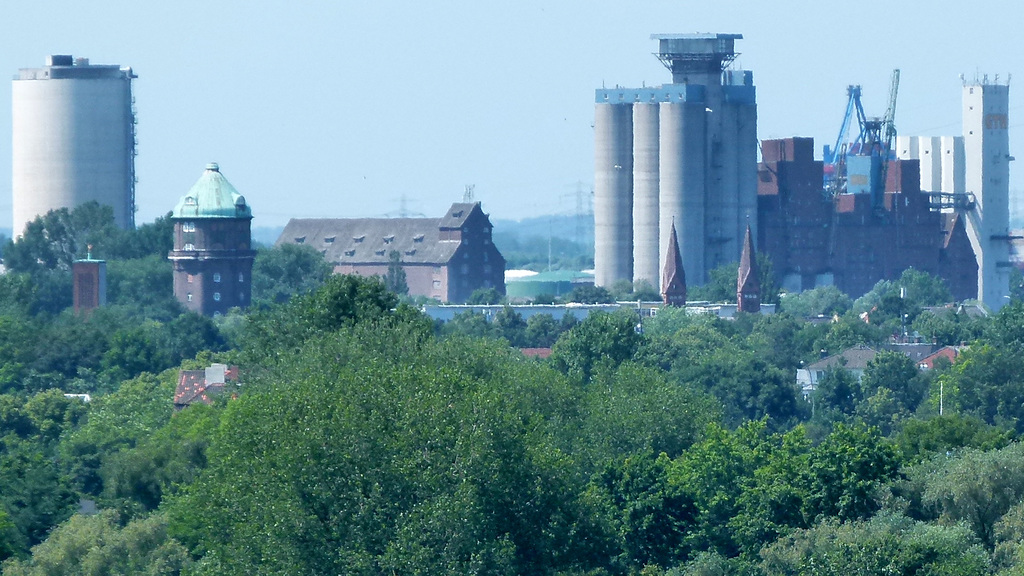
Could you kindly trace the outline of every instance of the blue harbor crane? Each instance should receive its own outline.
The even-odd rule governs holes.
[[[842,124],[834,145],[830,147],[826,145],[823,152],[824,168],[824,192],[830,196],[847,193],[867,193],[872,195],[872,205],[880,206],[883,198],[892,146],[896,133],[894,121],[900,73],[900,69],[894,69],[892,77],[888,107],[883,118],[867,117],[861,103],[861,85],[851,85],[847,87],[848,101]],[[848,140],[851,124],[856,116],[859,132],[852,142]]]

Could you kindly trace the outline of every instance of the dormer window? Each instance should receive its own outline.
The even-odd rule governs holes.
[[[354,250],[356,249],[349,249],[351,250],[347,250],[343,253],[347,256],[354,256],[356,251]]]
[[[191,196],[186,196],[184,200],[184,204],[188,206],[195,206],[197,203],[196,198]]]
[[[413,241],[417,243],[420,243],[424,241],[424,234],[418,234],[414,236]]]
[[[379,256],[383,256],[385,254],[385,250],[383,249],[379,249],[375,251],[375,254]]]
[[[389,244],[394,241],[395,236],[392,234],[393,235],[388,235],[383,237],[383,241],[385,244]]]
[[[452,217],[457,218],[458,218],[462,217],[463,213],[463,210],[459,210],[457,211],[453,211],[452,213]]]
[[[334,242],[336,238],[336,236],[328,236],[323,239],[324,243],[328,243],[329,244]]]
[[[404,253],[407,255],[413,255],[416,253],[416,249],[414,248],[412,249],[406,250]]]
[[[304,235],[302,236],[298,236],[294,238],[295,243],[298,244],[302,244],[305,242],[306,236]]]
[[[364,241],[365,237],[365,235],[361,235],[357,236],[353,236],[353,241],[357,243],[360,243]]]

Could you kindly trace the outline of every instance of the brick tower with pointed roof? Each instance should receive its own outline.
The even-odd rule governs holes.
[[[255,253],[251,247],[251,210],[245,200],[220,172],[217,163],[210,163],[196,183],[178,203],[171,216],[174,226],[174,246],[168,257],[173,262],[174,294],[186,309],[208,316],[225,313],[232,307],[248,307],[251,299],[251,274]]]
[[[670,238],[664,268],[662,282],[662,292],[663,302],[666,306],[681,307],[686,305],[687,291],[685,273],[679,248],[674,221],[671,226]]]
[[[737,310],[750,313],[759,313],[761,292],[759,280],[759,272],[756,259],[756,254],[752,238],[751,228],[748,223],[746,230],[738,272],[737,283]]]

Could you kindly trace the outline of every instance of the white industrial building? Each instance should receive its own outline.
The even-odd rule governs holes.
[[[734,41],[743,37],[735,34],[652,35],[659,43],[658,57],[672,73],[672,83],[656,87],[597,89],[595,108],[595,176],[594,199],[595,235],[595,285],[608,286],[618,280],[645,281],[658,287],[668,247],[670,226],[675,223],[688,284],[704,285],[709,270],[738,259],[747,222],[756,227],[757,193],[756,169],[757,153],[755,89],[750,71],[726,69],[736,56]]]
[[[132,79],[136,78],[131,68],[114,65],[94,65],[84,58],[75,59],[68,55],[48,56],[45,67],[22,69],[12,82],[13,147],[13,235],[19,236],[28,222],[52,209],[70,208],[92,200],[112,207],[117,225],[125,228],[134,227],[134,194],[135,118],[132,93]]]
[[[966,215],[966,230],[978,264],[978,298],[993,311],[998,310],[1009,301],[1010,245],[1011,238],[1009,218],[1009,163],[1014,159],[1009,152],[1009,95],[1008,84],[991,83],[985,78],[964,83],[962,100],[963,136],[921,137],[897,137],[898,158],[920,160],[921,191],[932,192],[933,201],[947,211],[958,211]]]

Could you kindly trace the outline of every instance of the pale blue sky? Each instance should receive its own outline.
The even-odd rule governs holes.
[[[868,115],[884,113],[892,68],[903,70],[896,124],[902,135],[960,134],[960,74],[1018,74],[1024,83],[1024,8],[1016,0],[903,2],[739,1],[647,1],[390,2],[296,1],[286,3],[176,0],[172,2],[4,0],[0,7],[0,67],[10,79],[20,68],[41,66],[47,54],[72,54],[95,63],[131,65],[139,77],[135,85],[138,113],[138,222],[147,222],[170,210],[210,161],[219,161],[224,175],[250,200],[257,226],[282,225],[289,217],[378,215],[397,212],[405,195],[407,210],[437,216],[471,184],[493,218],[510,219],[575,210],[577,183],[590,192],[593,176],[593,90],[599,86],[659,84],[670,78],[653,53],[652,33],[740,32],[738,64],[753,71],[758,93],[759,137],[814,136],[817,148],[836,137],[845,104],[847,84],[862,83]],[[0,223],[10,223],[10,83],[0,93]],[[1011,151],[1024,161],[1024,89],[1011,80]],[[1019,162],[1012,166],[1012,188],[1024,190]]]

